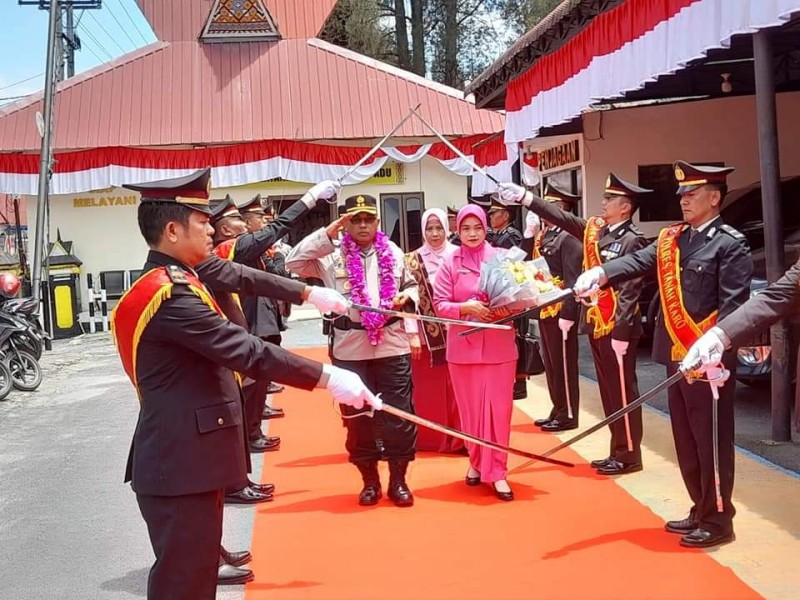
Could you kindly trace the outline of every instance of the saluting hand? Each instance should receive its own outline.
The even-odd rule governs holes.
[[[350,220],[350,214],[346,214],[334,221],[326,227],[326,234],[330,240],[334,240],[338,234]]]

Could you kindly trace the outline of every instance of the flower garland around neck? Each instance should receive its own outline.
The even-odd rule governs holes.
[[[386,309],[392,309],[394,299],[397,293],[397,281],[394,273],[395,263],[395,258],[387,236],[384,232],[378,231],[374,241],[374,247],[377,255],[379,276],[379,308]],[[360,248],[349,234],[345,234],[341,241],[341,247],[345,261],[345,265],[351,287],[350,298],[353,303],[370,306],[372,305],[367,288],[365,271]],[[383,329],[388,317],[377,312],[361,312],[361,321],[366,331],[371,345],[375,346],[383,341]]]

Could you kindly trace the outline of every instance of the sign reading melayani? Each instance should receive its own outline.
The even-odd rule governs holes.
[[[78,208],[91,208],[100,207],[123,206],[137,206],[140,197],[136,194],[128,195],[104,195],[81,197],[77,197],[73,198],[73,207]]]

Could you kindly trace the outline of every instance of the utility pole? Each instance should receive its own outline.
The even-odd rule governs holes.
[[[75,32],[74,17],[74,5],[68,1],[64,9],[66,24],[65,33],[62,34],[63,49],[66,61],[66,77],[69,78],[75,76],[75,51],[81,49],[80,39]]]

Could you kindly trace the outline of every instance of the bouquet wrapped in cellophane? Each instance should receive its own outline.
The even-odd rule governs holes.
[[[488,300],[490,308],[504,307],[514,311],[533,308],[562,294],[560,281],[552,276],[545,260],[541,258],[525,262],[525,252],[518,248],[512,248],[507,254],[495,256],[482,265],[479,287]]]

